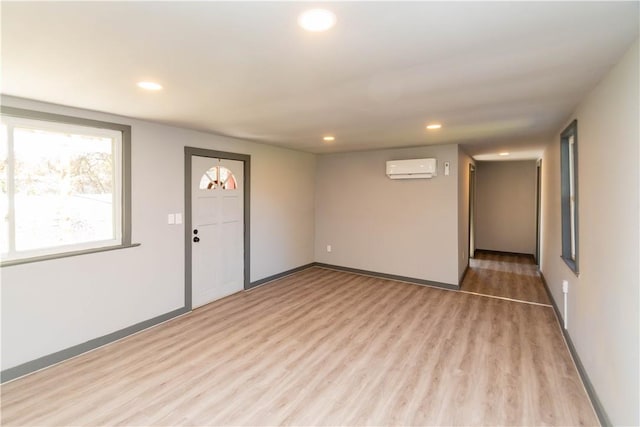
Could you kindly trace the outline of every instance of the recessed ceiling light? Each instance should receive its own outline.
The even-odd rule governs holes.
[[[499,155],[502,156],[507,156],[511,153],[507,152],[500,152]]]
[[[426,128],[430,130],[434,130],[439,129],[443,126],[442,125],[438,123],[435,123],[428,125]]]
[[[146,90],[157,91],[162,89],[161,85],[157,83],[148,81],[142,81],[137,83],[137,86],[141,88]]]
[[[320,32],[328,30],[336,24],[336,17],[334,13],[325,9],[312,9],[302,13],[298,19],[298,24],[307,31],[314,32]]]
[[[325,141],[334,141],[335,139],[335,137],[333,136],[324,136],[323,139]]]

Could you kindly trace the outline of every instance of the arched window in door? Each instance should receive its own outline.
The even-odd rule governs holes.
[[[226,190],[232,190],[237,189],[237,182],[232,172],[228,169],[222,166],[214,166],[208,170],[202,175],[199,186],[200,190],[213,190],[219,188]]]

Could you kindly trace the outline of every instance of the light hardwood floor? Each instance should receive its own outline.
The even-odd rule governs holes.
[[[66,362],[2,386],[2,425],[436,425],[597,425],[597,421],[564,342],[552,308],[420,286],[313,267],[267,285],[217,301],[180,318]]]
[[[537,266],[530,255],[504,254],[477,250],[474,258],[470,260],[470,264],[461,287],[462,290],[476,293],[550,305],[551,303],[539,275]]]

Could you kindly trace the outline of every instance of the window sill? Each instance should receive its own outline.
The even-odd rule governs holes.
[[[89,254],[131,248],[141,246],[140,242],[131,244],[117,245],[104,247],[87,249],[67,252],[20,259],[8,260],[0,262],[0,267],[7,267],[24,264],[43,261],[53,260],[57,259]]]
[[[569,268],[575,275],[577,277],[579,277],[579,272],[577,268],[577,263],[573,260],[565,257],[561,255],[561,258]]]

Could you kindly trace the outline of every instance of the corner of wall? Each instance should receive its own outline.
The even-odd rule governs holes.
[[[639,83],[640,65],[637,39],[624,56],[585,98],[567,121],[578,120],[578,239],[581,274],[575,275],[560,258],[561,246],[560,132],[564,126],[559,130],[545,150],[542,161],[542,257],[541,270],[545,277],[553,299],[559,307],[563,307],[562,281],[567,280],[569,284],[567,311],[559,311],[560,317],[567,317],[569,339],[584,368],[585,384],[593,384],[594,404],[601,401],[600,420],[615,425],[639,425],[638,402],[640,398],[640,327],[637,321],[640,310],[640,272],[638,268],[640,230],[638,212],[640,193],[640,176],[638,168],[640,128]]]

